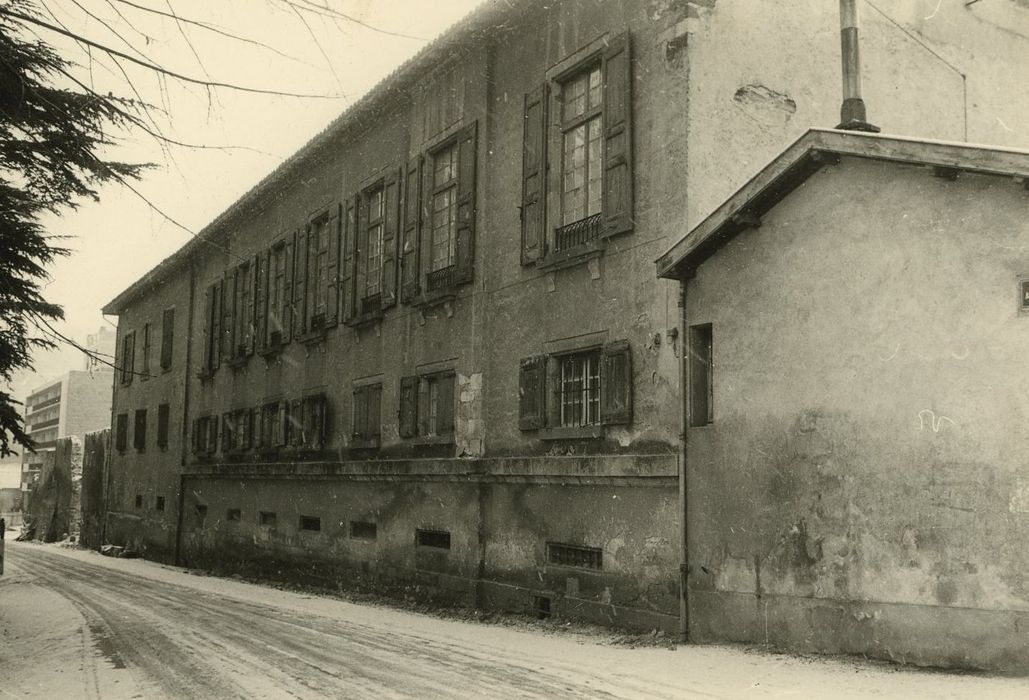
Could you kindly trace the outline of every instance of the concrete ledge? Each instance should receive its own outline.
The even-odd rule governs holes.
[[[780,648],[808,652],[862,655],[922,666],[995,671],[1029,676],[1029,612],[891,603],[860,602],[767,595],[758,598],[752,594],[716,591],[690,590],[690,638],[697,642],[727,641],[770,644]]]
[[[189,466],[183,478],[285,479],[420,480],[514,482],[595,483],[611,480],[649,485],[670,486],[676,483],[678,468],[676,455],[664,454],[652,455],[617,455],[570,457],[565,456],[513,458],[463,459],[452,458],[329,462],[280,462],[260,464],[217,463]]]

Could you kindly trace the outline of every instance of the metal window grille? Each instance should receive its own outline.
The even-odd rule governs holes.
[[[301,515],[299,521],[299,529],[305,531],[321,531],[321,522],[319,517]]]
[[[562,427],[578,427],[598,424],[600,410],[600,361],[599,352],[578,353],[559,358],[560,366],[560,373],[558,389],[559,420]]]
[[[426,276],[426,286],[429,291],[433,291],[453,287],[456,270],[456,265],[450,265],[431,272]]]
[[[350,538],[375,540],[377,537],[377,523],[358,521],[350,521]]]
[[[598,570],[602,569],[603,560],[602,555],[602,549],[593,547],[568,544],[547,542],[547,563],[564,566],[570,566]]]

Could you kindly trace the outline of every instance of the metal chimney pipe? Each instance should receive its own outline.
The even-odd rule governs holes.
[[[858,14],[855,0],[840,0],[841,50],[843,98],[841,109],[841,123],[836,127],[839,129],[872,132],[879,132],[880,128],[867,122],[865,105],[861,95],[859,36]]]

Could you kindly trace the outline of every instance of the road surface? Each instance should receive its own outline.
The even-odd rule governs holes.
[[[518,697],[797,698],[816,697],[1029,697],[1029,681],[915,671],[843,660],[801,658],[751,652],[731,647],[627,648],[602,644],[592,637],[452,620],[202,576],[138,560],[112,560],[89,552],[7,541],[7,574],[0,579],[0,698],[113,698]]]

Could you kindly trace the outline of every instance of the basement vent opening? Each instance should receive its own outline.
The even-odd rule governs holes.
[[[450,532],[446,531],[434,530],[416,529],[416,545],[423,547],[429,547],[448,550],[450,549]]]
[[[226,520],[230,522],[239,522],[242,520],[241,513],[241,509],[237,508],[227,509],[226,514]]]
[[[142,495],[137,494],[135,497],[135,506],[138,510],[139,509],[143,507],[143,499]]]
[[[315,531],[313,532],[321,531],[321,522],[319,517],[307,516],[300,515],[299,529],[303,531]]]
[[[546,596],[534,596],[533,605],[536,618],[541,620],[550,618],[552,614],[551,607],[551,599]]]
[[[277,523],[277,516],[275,512],[263,512],[259,512],[259,524],[265,526],[275,526]]]
[[[377,527],[376,523],[359,521],[350,521],[350,537],[358,539],[375,540],[377,537]]]
[[[602,569],[602,550],[599,548],[559,543],[547,542],[547,561],[551,564],[599,570]]]
[[[156,498],[155,509],[158,511],[165,511],[165,496],[157,496]]]

